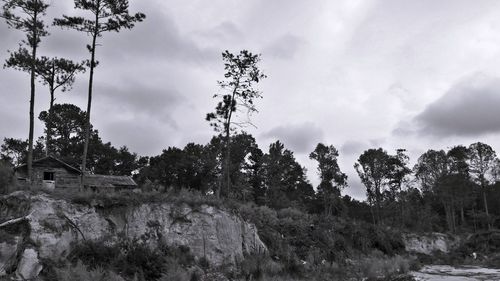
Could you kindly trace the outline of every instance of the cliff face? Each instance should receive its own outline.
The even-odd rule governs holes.
[[[439,233],[431,233],[424,235],[408,234],[404,235],[405,248],[407,252],[411,252],[416,253],[430,255],[434,252],[438,252],[447,253],[451,250],[458,245],[458,239],[445,234]]]
[[[42,268],[41,260],[46,259],[56,261],[63,259],[69,254],[72,243],[83,240],[90,240],[106,238],[112,241],[122,235],[130,239],[139,239],[154,247],[160,240],[168,245],[188,246],[196,258],[206,257],[212,265],[231,264],[242,258],[244,254],[261,253],[268,250],[260,239],[255,226],[244,221],[238,216],[208,205],[202,205],[194,209],[185,204],[177,205],[164,203],[145,204],[132,207],[120,207],[103,209],[70,203],[64,200],[58,200],[44,194],[29,197],[26,193],[18,192],[2,199],[3,204],[0,204],[0,218],[5,220],[19,217],[28,214],[22,224],[25,230],[10,236],[10,239],[0,239],[0,276],[15,270],[18,277],[28,279],[39,274]],[[19,203],[15,206],[5,203],[15,201]]]

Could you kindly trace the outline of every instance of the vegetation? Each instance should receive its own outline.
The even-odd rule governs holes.
[[[90,53],[90,59],[87,64],[90,70],[88,89],[88,98],[87,109],[85,115],[85,131],[84,146],[82,160],[82,170],[86,172],[87,164],[87,155],[89,146],[91,131],[91,126],[90,119],[92,100],[93,89],[94,71],[97,64],[96,55],[97,39],[103,36],[104,33],[113,31],[118,32],[123,29],[130,29],[134,27],[135,23],[143,21],[146,16],[142,13],[137,13],[131,16],[128,11],[129,5],[128,0],[75,0],[75,8],[88,11],[93,15],[89,18],[65,16],[62,18],[54,20],[54,24],[61,27],[67,28],[86,33],[91,36],[91,44],[87,45],[87,48]]]
[[[13,171],[11,167],[5,162],[0,160],[0,194],[5,194],[12,190],[13,182]]]
[[[30,73],[30,97],[28,147],[27,161],[28,179],[32,178],[33,145],[34,131],[34,111],[36,87],[36,75],[37,67],[36,63],[37,59],[37,53],[41,38],[48,35],[43,18],[49,5],[43,0],[3,0],[4,4],[0,17],[5,19],[9,27],[22,31],[26,35],[26,39],[22,41],[17,51],[11,53],[10,57],[6,62],[5,66]]]
[[[152,248],[138,240],[131,241],[127,240],[121,240],[117,243],[110,244],[105,241],[85,241],[80,244],[75,245],[69,257],[69,263],[63,266],[59,265],[53,265],[46,268],[42,274],[51,280],[138,280],[192,280],[200,275],[201,270],[190,251],[188,247],[171,247],[161,244],[158,247]]]
[[[224,170],[225,176],[226,194],[230,193],[231,185],[231,163],[230,159],[231,147],[231,133],[235,131],[235,127],[241,127],[251,124],[250,120],[242,120],[234,121],[237,114],[243,111],[248,118],[252,113],[257,112],[255,104],[255,100],[262,97],[260,92],[255,89],[253,85],[259,82],[266,77],[258,67],[257,65],[260,60],[260,55],[255,55],[246,50],[241,51],[237,56],[226,50],[222,55],[225,66],[225,80],[217,81],[222,90],[227,91],[221,95],[215,93],[214,98],[223,98],[216,106],[215,112],[207,114],[206,119],[214,129],[223,136],[224,146]],[[219,186],[217,194],[222,190]]]
[[[13,168],[26,163],[31,178],[32,160],[50,154],[75,167],[81,166],[83,172],[132,176],[140,185],[142,193],[128,191],[117,193],[72,193],[54,191],[54,196],[103,209],[158,202],[167,202],[194,207],[206,204],[237,213],[257,226],[261,238],[270,250],[267,254],[246,257],[235,265],[236,270],[225,268],[210,269],[210,260],[193,258],[187,247],[174,248],[163,245],[152,249],[142,241],[88,241],[75,245],[67,264],[49,266],[43,274],[52,280],[200,280],[201,276],[222,273],[232,279],[290,280],[359,279],[391,278],[407,272],[416,262],[414,258],[405,256],[402,232],[448,232],[456,234],[471,234],[470,239],[454,254],[461,259],[468,259],[471,252],[480,252],[489,263],[497,265],[500,257],[494,254],[500,247],[498,231],[500,211],[500,162],[492,146],[479,142],[467,146],[456,146],[446,150],[428,150],[419,157],[412,168],[406,150],[398,148],[393,155],[382,148],[371,148],[361,154],[354,166],[366,190],[367,201],[358,201],[341,193],[348,188],[347,177],[338,164],[339,152],[333,145],[319,143],[308,157],[316,161],[320,183],[315,188],[308,179],[305,169],[297,160],[293,152],[278,140],[262,150],[252,135],[240,130],[252,122],[237,115],[249,116],[257,111],[256,100],[263,96],[255,87],[265,76],[259,67],[261,57],[246,50],[237,53],[223,52],[224,80],[218,82],[223,93],[213,96],[218,99],[215,111],[207,114],[206,118],[217,134],[206,144],[189,143],[183,147],[167,147],[157,156],[141,157],[124,146],[118,148],[109,143],[104,143],[90,121],[98,39],[106,32],[132,28],[146,18],[143,13],[129,14],[128,0],[75,0],[75,8],[91,12],[91,18],[64,16],[54,21],[55,25],[86,33],[91,36],[90,58],[86,65],[89,69],[88,100],[86,112],[72,104],[55,104],[55,90],[70,90],[76,74],[85,70],[84,64],[65,59],[38,57],[37,52],[42,37],[48,35],[42,17],[49,6],[42,0],[4,0],[2,15],[8,25],[25,33],[27,37],[18,51],[12,53],[5,66],[31,73],[30,126],[28,140],[5,138],[0,150],[0,193],[8,193],[13,187]],[[45,127],[45,135],[34,142],[33,124],[36,77],[40,82],[49,86],[51,96],[49,109],[38,115]],[[3,229],[0,236],[6,240],[13,237]],[[54,227],[44,222],[46,228]]]

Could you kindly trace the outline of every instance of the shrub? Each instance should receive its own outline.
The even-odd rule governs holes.
[[[400,256],[396,256],[391,258],[388,258],[380,254],[374,253],[373,256],[364,259],[360,261],[359,267],[361,272],[364,277],[368,277],[370,279],[385,278],[398,275],[404,274],[410,272],[410,260],[407,259]]]
[[[13,181],[13,175],[14,173],[12,167],[3,161],[0,160],[0,194],[6,194],[12,191]]]
[[[191,277],[185,269],[195,265],[195,260],[188,247],[183,246],[177,247],[171,247],[161,244],[157,247],[153,248],[137,241],[124,240],[114,244],[110,244],[103,241],[86,241],[74,246],[69,258],[74,264],[81,260],[92,270],[100,268],[117,272],[128,278],[133,278],[137,275],[146,280],[156,280],[162,278],[170,278],[173,280],[180,280],[186,276]]]
[[[68,265],[63,268],[54,270],[56,271],[57,280],[64,281],[68,280],[77,281],[125,281],[120,276],[111,271],[102,269],[103,268],[98,267],[94,269],[90,269],[84,265],[81,261],[77,261],[75,265]]]

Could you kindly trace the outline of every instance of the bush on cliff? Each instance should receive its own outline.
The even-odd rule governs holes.
[[[173,276],[188,275],[187,268],[196,265],[194,257],[190,252],[189,248],[181,246],[179,247],[169,247],[165,245],[159,245],[158,247],[152,248],[139,241],[134,241],[124,240],[114,244],[110,244],[103,241],[86,241],[74,246],[69,259],[74,265],[81,261],[91,270],[101,269],[108,270],[118,273],[122,276],[128,278],[139,278],[139,280],[157,280],[166,276]]]
[[[13,186],[13,171],[12,167],[3,161],[0,160],[0,195],[2,194],[6,194],[13,190],[12,188]]]

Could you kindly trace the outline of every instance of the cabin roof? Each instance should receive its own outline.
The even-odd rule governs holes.
[[[102,187],[106,188],[121,187],[136,187],[137,185],[135,181],[131,177],[127,176],[118,176],[104,175],[92,174],[94,175],[88,174],[90,175],[85,175],[84,180],[84,185],[89,186]]]
[[[69,171],[79,174],[81,174],[81,170],[70,165],[64,162],[63,161],[52,156],[46,156],[46,157],[38,159],[33,161],[33,164],[40,164],[44,162],[47,162],[52,161],[63,167]],[[23,164],[15,168],[15,170],[23,169],[27,168],[27,164]]]

